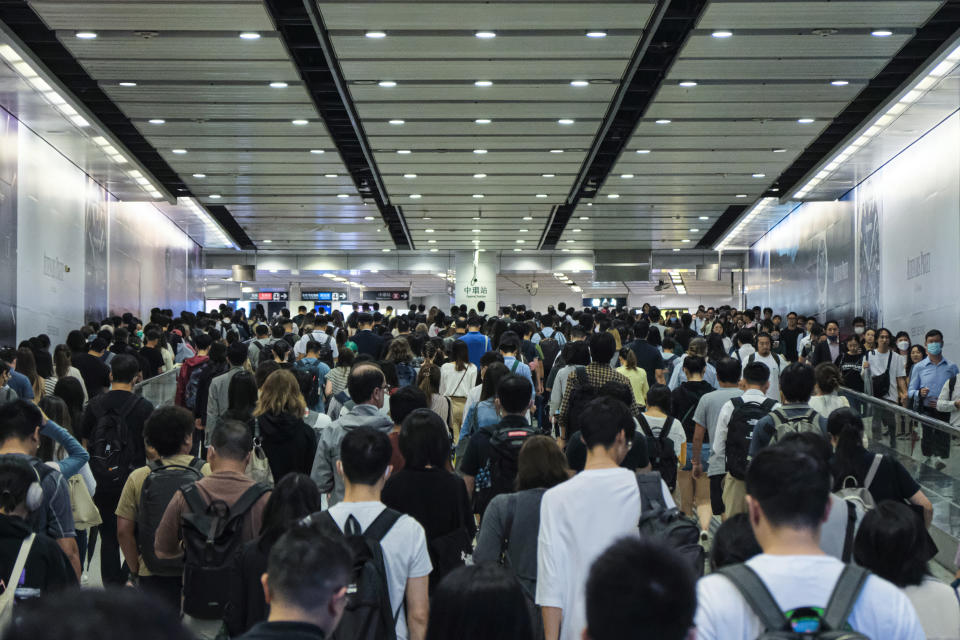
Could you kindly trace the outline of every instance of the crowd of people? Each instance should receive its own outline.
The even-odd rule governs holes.
[[[61,638],[108,626],[97,638],[247,638],[610,640],[636,635],[667,640],[759,638],[764,632],[899,639],[960,638],[960,605],[952,587],[933,578],[927,566],[938,550],[929,532],[934,507],[894,449],[868,450],[865,430],[882,439],[920,439],[923,469],[940,472],[950,459],[951,433],[931,422],[899,420],[883,404],[898,404],[946,423],[960,424],[958,367],[945,358],[942,332],[930,329],[920,342],[854,317],[843,337],[839,322],[764,309],[700,308],[694,313],[662,312],[650,304],[636,309],[568,309],[562,303],[540,313],[515,305],[484,316],[485,309],[355,306],[350,314],[301,308],[268,317],[262,307],[193,313],[153,309],[146,325],[130,314],[89,323],[55,346],[45,334],[0,351],[0,618],[5,638]],[[138,393],[137,384],[160,374],[176,380],[174,397],[157,407]],[[99,576],[107,591],[71,589],[86,583],[99,541]]]

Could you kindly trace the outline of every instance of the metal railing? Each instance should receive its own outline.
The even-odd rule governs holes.
[[[180,369],[180,365],[176,365],[173,369],[143,381],[134,386],[134,391],[152,403],[156,407],[173,404],[175,399],[177,380],[177,376]]]

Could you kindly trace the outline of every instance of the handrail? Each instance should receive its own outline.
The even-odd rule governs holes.
[[[948,432],[952,435],[960,436],[960,428],[939,420],[928,415],[922,414],[885,400],[879,399],[869,395],[843,387],[837,390],[845,396],[849,396],[859,401],[879,408],[884,411],[889,411],[905,417],[935,429]]]
[[[162,373],[140,382],[134,385],[134,392],[142,391],[143,388],[157,384],[169,382],[165,379],[172,376],[175,377],[179,371],[179,367],[175,366],[172,370]]]

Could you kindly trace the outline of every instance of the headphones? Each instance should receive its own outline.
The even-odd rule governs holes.
[[[39,474],[33,465],[29,466],[37,479],[31,483],[28,489],[25,502],[27,509],[31,513],[38,510],[42,506],[44,494]]]

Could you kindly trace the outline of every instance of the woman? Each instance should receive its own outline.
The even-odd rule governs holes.
[[[457,446],[465,451],[465,443],[473,435],[480,429],[490,425],[498,424],[500,420],[495,403],[496,390],[501,380],[511,373],[502,362],[494,362],[486,367],[481,388],[480,399],[478,403],[471,406],[464,421],[464,426],[460,433],[460,442],[464,442],[464,444]]]
[[[222,418],[235,420],[247,425],[253,433],[256,421],[253,414],[257,404],[258,390],[254,375],[247,371],[240,371],[231,378],[228,388],[228,408]]]
[[[69,377],[73,378],[79,381],[83,392],[83,400],[84,404],[87,402],[88,398],[81,374],[71,363],[71,351],[69,347],[63,343],[54,348],[53,359],[53,375],[45,379],[44,386],[45,395],[50,395],[54,393],[55,388],[59,379]]]
[[[910,347],[912,342],[909,333],[905,331],[899,331],[896,335],[894,344],[898,353],[908,359]]]
[[[875,349],[877,345],[877,330],[868,327],[864,333],[862,342],[863,352],[866,353]]]
[[[841,373],[837,366],[828,362],[824,362],[815,367],[815,395],[809,401],[809,407],[821,415],[827,417],[835,410],[850,406],[847,398],[839,395],[838,390],[842,383]]]
[[[517,492],[495,496],[485,511],[473,557],[475,565],[494,565],[501,562],[501,554],[505,551],[505,564],[518,580],[531,610],[535,612],[533,603],[536,591],[538,535],[540,520],[540,504],[546,490],[569,479],[572,474],[564,455],[554,440],[547,436],[533,436],[521,448],[518,459]],[[542,624],[539,614],[533,619],[540,634],[534,637],[542,637]]]
[[[916,344],[909,347],[905,371],[908,384],[911,377],[912,369],[915,365],[927,358],[927,353],[925,347],[919,344]]]
[[[440,585],[431,601],[429,622],[425,638],[431,640],[527,640],[538,637],[533,635],[532,618],[529,607],[524,606],[523,592],[516,580],[498,566],[466,566],[456,570]]]
[[[924,524],[929,527],[933,513],[932,505],[916,481],[898,460],[887,455],[871,453],[863,447],[864,426],[860,416],[850,408],[839,408],[830,415],[827,426],[835,452],[831,465],[834,479],[834,492],[850,485],[851,478],[855,486],[867,489],[876,504],[888,500],[912,503],[917,511],[922,511]],[[868,483],[867,477],[872,469],[873,474]]]
[[[894,404],[902,404],[907,396],[906,359],[893,348],[894,336],[887,328],[880,328],[876,333],[876,348],[865,353],[863,365],[865,382],[869,382],[872,395]],[[874,407],[874,420],[880,419],[885,428],[884,436],[890,435],[893,424],[899,425],[895,436],[905,435],[905,421],[891,411]]]
[[[437,414],[428,409],[416,409],[408,415],[401,425],[398,442],[405,464],[403,469],[389,477],[382,491],[381,501],[388,507],[409,515],[418,521],[424,529],[433,567],[429,582],[434,588],[446,574],[463,564],[462,555],[470,553],[475,527],[466,486],[460,477],[446,468],[450,459],[451,443],[446,425]]]
[[[585,340],[577,342],[569,342],[564,346],[562,354],[565,365],[557,371],[550,397],[550,409],[551,415],[555,416],[559,415],[562,398],[565,392],[570,373],[574,372],[578,366],[584,367],[590,363],[590,353]]]
[[[445,397],[439,393],[441,381],[441,368],[435,365],[429,364],[424,364],[419,371],[417,381],[417,387],[424,392],[427,398],[427,407],[439,416],[443,420],[445,424],[450,424],[451,416],[451,402]]]
[[[24,346],[17,349],[17,354],[16,371],[28,378],[34,393],[34,399],[39,400],[44,396],[45,388],[45,381],[37,372],[35,359],[32,350]]]
[[[855,335],[852,335],[847,338],[845,343],[846,349],[840,358],[839,366],[844,387],[861,393],[864,391],[863,368],[863,353],[859,337]]]
[[[414,355],[407,340],[401,336],[390,341],[385,360],[394,364],[396,371],[399,387],[409,386],[415,384],[417,372],[413,365]]]
[[[900,588],[912,603],[922,626],[926,639],[960,638],[960,610],[956,593],[952,587],[936,579],[929,573],[928,562],[932,557],[927,541],[928,536],[921,521],[911,509],[901,502],[885,501],[865,514],[855,538],[854,559],[856,563]]]
[[[275,486],[263,510],[260,537],[245,544],[239,557],[241,589],[236,590],[240,601],[229,604],[224,616],[231,637],[236,637],[267,618],[267,607],[265,603],[261,578],[266,571],[269,553],[276,541],[288,530],[306,516],[321,510],[321,495],[316,485],[306,474],[290,473]]]
[[[254,412],[263,448],[267,456],[275,483],[291,472],[310,474],[312,469],[317,445],[316,432],[303,421],[306,410],[306,404],[294,375],[289,370],[281,369],[269,375],[264,383]]]
[[[625,376],[630,382],[636,403],[642,406],[646,404],[646,396],[649,386],[645,370],[637,366],[637,361],[635,353],[629,347],[625,347],[619,350],[619,360],[620,366],[615,370]]]
[[[725,335],[725,328],[723,323],[719,320],[713,323],[710,333],[707,337],[708,351],[708,357],[711,362],[717,362],[721,359],[728,356],[733,345],[731,339]]]
[[[462,423],[467,394],[476,385],[478,372],[476,366],[470,362],[467,343],[457,340],[452,343],[451,352],[452,361],[442,365],[439,394],[450,399],[451,409],[449,423],[455,428],[455,441],[459,433],[459,427]]]
[[[289,343],[284,340],[279,340],[271,345],[271,352],[274,361],[278,363],[283,369],[289,369],[293,367],[290,361],[290,354],[291,348]]]
[[[350,369],[356,356],[352,350],[340,350],[336,366],[327,374],[324,392],[327,399],[346,389],[347,381]]]
[[[726,566],[745,562],[755,556],[763,553],[756,539],[747,513],[738,513],[722,523],[713,536],[710,558],[711,572]]]
[[[85,401],[85,393],[81,382],[72,377],[68,377],[59,379],[53,390],[53,394],[65,402],[71,419],[71,425],[80,425],[82,417]]]

